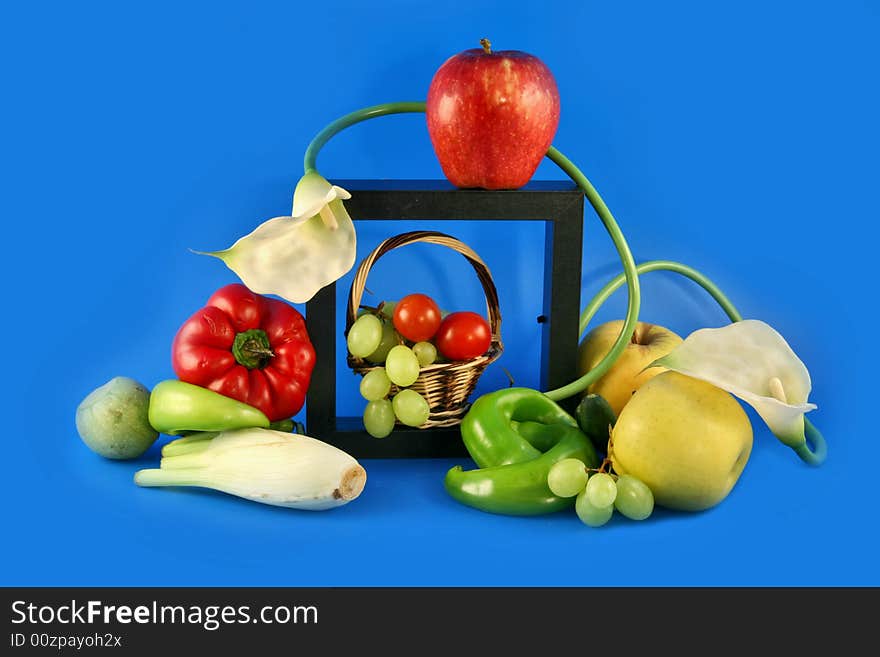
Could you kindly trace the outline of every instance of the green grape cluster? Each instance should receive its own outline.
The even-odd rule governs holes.
[[[548,486],[553,494],[562,497],[576,497],[575,510],[581,521],[588,526],[597,527],[604,525],[611,519],[615,509],[625,517],[635,520],[643,520],[649,517],[653,511],[654,505],[653,495],[649,487],[636,477],[626,474],[617,476],[603,471],[590,473],[582,461],[569,457],[554,464],[548,474]]]
[[[384,438],[392,432],[397,422],[412,427],[419,427],[427,421],[430,411],[428,401],[417,392],[408,388],[418,379],[421,368],[433,364],[437,357],[437,351],[433,344],[421,341],[409,348],[395,329],[391,320],[394,302],[386,302],[380,308],[378,313],[361,313],[348,331],[347,342],[348,351],[354,356],[365,359],[375,365],[383,365],[367,371],[360,383],[360,394],[367,402],[363,416],[364,426],[368,433],[375,438]],[[393,384],[399,390],[389,399]]]

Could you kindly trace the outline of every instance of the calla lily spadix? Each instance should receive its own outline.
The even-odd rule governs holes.
[[[752,406],[779,440],[790,447],[797,448],[805,444],[804,414],[816,408],[815,404],[808,402],[811,385],[810,373],[782,336],[766,323],[756,320],[743,320],[718,329],[701,329],[691,334],[668,355],[654,362],[651,366],[661,366],[710,383],[736,396]]]
[[[340,187],[333,185],[316,171],[310,171],[301,178],[295,189],[291,215],[269,219],[225,250],[199,253],[219,258],[232,270],[251,291],[260,294],[274,294],[293,303],[304,303],[310,300],[320,289],[337,280],[350,270],[354,263],[356,252],[356,235],[354,225],[342,202],[352,197],[350,193]]]

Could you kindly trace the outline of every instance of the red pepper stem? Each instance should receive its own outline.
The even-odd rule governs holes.
[[[250,370],[264,368],[275,355],[272,349],[266,332],[261,329],[251,329],[237,334],[233,343],[232,352],[237,362]]]

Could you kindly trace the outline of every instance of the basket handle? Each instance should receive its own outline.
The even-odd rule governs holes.
[[[369,272],[376,261],[383,255],[397,248],[418,242],[436,244],[450,248],[464,256],[470,263],[476,272],[484,291],[493,343],[501,345],[501,316],[497,290],[488,267],[475,251],[462,242],[447,234],[435,231],[412,231],[389,238],[380,243],[360,264],[356,272],[350,289],[346,320],[346,332],[354,323],[361,301]]]

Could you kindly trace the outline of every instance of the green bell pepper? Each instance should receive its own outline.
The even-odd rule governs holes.
[[[512,387],[484,395],[475,401],[461,423],[461,434],[470,456],[480,468],[510,464],[532,460],[540,456],[541,452],[520,435],[510,422],[528,421],[549,425],[565,425],[577,428],[577,422],[557,404],[536,390]]]
[[[553,464],[565,458],[577,458],[593,469],[599,465],[599,459],[593,446],[572,417],[554,402],[538,391],[524,388],[511,388],[484,395],[475,402],[461,424],[462,438],[478,469],[466,471],[457,466],[448,471],[444,482],[447,492],[459,502],[487,512],[515,515],[534,515],[553,512],[573,506],[575,498],[560,498],[552,493],[547,484],[547,477]]]
[[[168,435],[176,435],[188,432],[215,432],[249,427],[270,428],[270,420],[257,408],[205,388],[177,380],[166,380],[159,383],[153,388],[150,398],[148,413],[148,421],[155,430]]]

